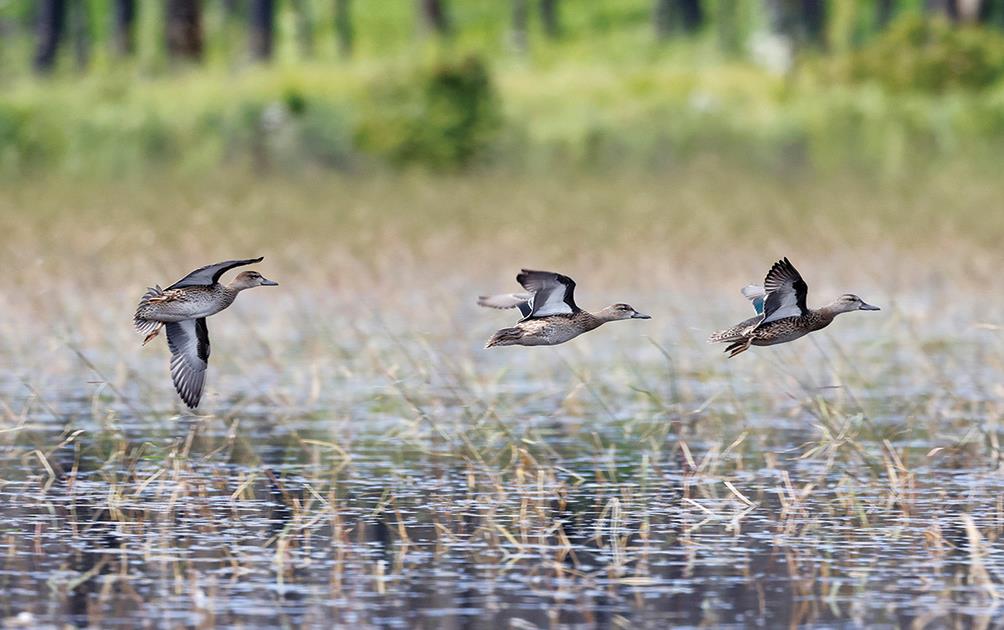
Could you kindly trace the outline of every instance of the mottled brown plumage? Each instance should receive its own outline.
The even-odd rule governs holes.
[[[561,344],[598,327],[607,322],[626,319],[649,319],[649,316],[637,312],[629,305],[620,303],[605,308],[595,314],[580,309],[574,302],[574,281],[566,276],[550,272],[523,270],[516,278],[528,293],[481,296],[478,301],[480,305],[492,308],[519,308],[524,317],[514,326],[497,331],[487,343],[486,348],[510,345],[532,346]]]
[[[828,326],[838,314],[858,310],[879,310],[879,308],[868,304],[855,295],[847,293],[829,304],[818,309],[809,309],[806,305],[807,285],[787,259],[776,262],[767,275],[763,289],[753,286],[745,287],[742,293],[754,301],[754,307],[758,309],[756,298],[762,297],[763,313],[726,329],[714,333],[708,338],[709,343],[728,342],[726,350],[731,358],[753,346],[766,346],[789,342]]]

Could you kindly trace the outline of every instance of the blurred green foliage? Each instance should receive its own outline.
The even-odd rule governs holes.
[[[587,6],[563,2],[561,37],[546,37],[537,14],[531,16],[525,50],[513,46],[508,3],[485,0],[449,3],[455,33],[446,39],[423,34],[414,17],[415,3],[355,3],[356,47],[351,60],[338,57],[330,2],[313,2],[315,53],[308,57],[298,50],[292,3],[280,3],[275,60],[270,65],[253,64],[239,52],[246,43],[245,27],[215,3],[205,3],[206,59],[200,67],[173,66],[163,58],[160,13],[141,2],[135,58],[118,60],[106,49],[95,48],[89,72],[76,72],[66,45],[54,76],[41,79],[11,68],[29,68],[30,44],[23,31],[12,33],[0,49],[0,178],[39,173],[124,176],[154,169],[198,174],[221,166],[276,170],[388,168],[454,170],[487,164],[500,169],[546,172],[550,169],[663,169],[707,155],[785,172],[793,168],[850,169],[879,176],[912,174],[951,159],[993,165],[1004,142],[1004,36],[989,27],[967,27],[919,18],[920,2],[879,33],[870,2],[829,3],[828,47],[796,47],[784,73],[757,58],[757,40],[766,32],[762,3],[707,2],[709,22],[695,34],[658,39],[651,25],[651,0],[599,0]],[[0,4],[0,18],[29,25],[21,3]],[[95,0],[93,15],[104,16],[109,3]]]
[[[1004,34],[992,29],[954,25],[943,19],[925,19],[919,16],[904,16],[874,41],[835,62],[845,78],[854,81],[873,81],[892,91],[942,92],[954,89],[983,89],[999,82],[1004,75]]]
[[[487,67],[478,57],[469,56],[458,62],[439,62],[430,70],[423,70],[406,79],[386,81],[373,87],[357,132],[358,145],[361,150],[400,164],[422,164],[435,168],[454,168],[471,164],[476,159],[486,154],[493,145],[502,123],[498,98]]]

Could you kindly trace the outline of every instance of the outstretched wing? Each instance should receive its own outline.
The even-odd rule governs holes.
[[[788,259],[784,258],[773,265],[765,278],[764,287],[766,294],[764,305],[764,317],[762,323],[766,323],[789,317],[795,317],[805,315],[809,312],[806,305],[807,286],[803,279]]]
[[[517,280],[531,295],[529,302],[530,313],[523,317],[527,319],[559,314],[573,314],[580,311],[574,301],[575,282],[569,277],[557,273],[542,271],[536,271],[523,269],[517,276]]]
[[[764,303],[766,295],[766,292],[762,286],[750,284],[742,288],[741,291],[744,296],[751,301],[754,308],[757,314],[763,314],[764,310]]]
[[[215,284],[224,273],[236,267],[257,263],[262,261],[263,257],[256,258],[226,261],[205,266],[193,271],[172,285],[166,288],[169,290],[182,287],[193,286],[206,286]]]
[[[529,302],[532,296],[528,293],[513,293],[488,296],[479,296],[478,300],[478,304],[485,307],[500,309],[518,308],[524,318],[531,313]]]
[[[183,401],[192,409],[197,407],[201,398],[210,351],[208,332],[205,318],[166,323],[167,341],[172,354],[171,365],[171,374],[176,389]]]

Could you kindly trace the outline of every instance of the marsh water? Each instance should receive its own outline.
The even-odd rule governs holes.
[[[306,320],[295,299],[254,303],[215,327],[210,389],[199,416],[181,413],[168,381],[166,349],[157,344],[141,349],[126,329],[89,348],[86,334],[46,343],[10,332],[33,327],[26,320],[9,322],[2,351],[17,367],[1,377],[5,422],[0,437],[0,613],[8,626],[53,627],[554,627],[946,626],[997,625],[1004,588],[1004,481],[998,456],[1004,373],[1001,332],[969,311],[949,311],[943,327],[924,306],[894,301],[882,318],[853,313],[818,335],[779,348],[755,349],[730,361],[703,341],[703,322],[743,316],[741,297],[732,311],[681,314],[662,296],[649,309],[673,314],[651,324],[615,323],[560,348],[481,350],[482,339],[512,318],[465,304],[412,321],[341,314],[336,321]]]

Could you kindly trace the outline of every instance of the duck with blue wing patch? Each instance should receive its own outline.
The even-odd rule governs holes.
[[[648,315],[641,314],[628,304],[619,303],[605,308],[595,314],[579,309],[574,300],[575,282],[569,277],[558,273],[523,269],[516,277],[526,292],[478,297],[478,303],[482,306],[501,309],[518,308],[523,318],[513,326],[497,331],[487,343],[486,348],[509,345],[535,346],[540,345],[555,345],[566,342],[607,322],[625,319],[650,319]]]
[[[758,316],[743,321],[729,328],[714,333],[708,338],[709,343],[722,342],[729,343],[726,349],[730,357],[742,353],[752,345],[765,346],[789,342],[829,325],[838,314],[857,310],[874,311],[880,309],[865,302],[855,295],[847,294],[818,309],[808,309],[806,300],[808,288],[801,276],[788,259],[784,258],[773,265],[766,276],[763,286],[749,285],[742,290],[743,295],[752,301]]]
[[[145,334],[144,345],[157,336],[162,328],[166,329],[169,348],[172,354],[171,373],[176,390],[187,406],[193,409],[197,407],[201,398],[210,351],[210,345],[206,318],[230,306],[242,290],[259,286],[277,286],[276,282],[267,279],[255,271],[245,271],[237,275],[233,281],[225,286],[218,281],[225,272],[236,267],[260,262],[264,258],[233,260],[206,266],[192,272],[166,289],[156,287],[148,289],[141,299],[134,316],[134,325],[139,333]]]

